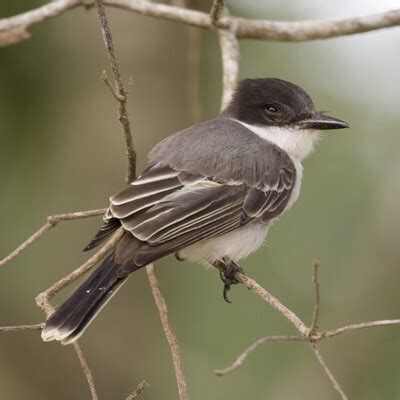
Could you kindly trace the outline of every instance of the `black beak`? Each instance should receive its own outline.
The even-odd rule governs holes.
[[[349,125],[345,121],[325,115],[321,113],[316,112],[312,116],[299,121],[297,125],[302,129],[312,129],[325,130],[338,129],[349,128]]]

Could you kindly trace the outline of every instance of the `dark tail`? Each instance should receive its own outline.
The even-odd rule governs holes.
[[[100,265],[90,276],[73,294],[65,303],[61,305],[47,321],[41,335],[44,341],[58,340],[65,344],[71,343],[78,339],[104,305],[105,305],[127,279],[127,276],[121,278],[117,276],[118,266],[114,258],[114,252],[106,257]]]

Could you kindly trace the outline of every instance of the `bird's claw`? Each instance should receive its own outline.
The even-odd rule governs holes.
[[[223,293],[223,298],[227,303],[231,303],[226,293],[230,290],[231,286],[239,283],[235,276],[237,272],[243,274],[244,272],[243,268],[233,261],[229,259],[224,258],[223,261],[224,261],[225,269],[224,271],[220,271],[220,278],[224,284]]]

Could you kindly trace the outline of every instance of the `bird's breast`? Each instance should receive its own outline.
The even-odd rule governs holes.
[[[244,226],[229,233],[194,244],[186,248],[180,252],[183,257],[193,261],[209,263],[211,264],[225,256],[227,256],[233,260],[237,261],[255,251],[261,246],[266,237],[268,230],[268,225],[255,221]]]

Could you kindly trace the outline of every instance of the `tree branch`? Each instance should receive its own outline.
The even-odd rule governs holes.
[[[221,52],[223,75],[223,93],[221,103],[221,111],[229,104],[237,83],[239,72],[239,44],[236,36],[237,24],[233,21],[228,29],[218,29],[218,33]]]
[[[181,357],[181,352],[180,347],[170,320],[168,314],[168,310],[166,302],[161,290],[153,264],[149,264],[146,268],[153,296],[158,309],[163,329],[169,345],[172,355],[176,378],[178,387],[179,397],[180,400],[188,400],[187,387]]]
[[[0,326],[0,332],[13,332],[29,330],[41,330],[44,326],[43,322],[38,324],[26,325],[6,326]]]
[[[134,179],[136,172],[136,154],[130,129],[130,123],[126,108],[126,91],[122,81],[117,59],[115,53],[112,38],[102,0],[95,0],[102,31],[104,41],[108,53],[116,87],[116,91],[111,90],[119,104],[119,115],[126,141],[129,162],[128,177],[129,182]],[[180,400],[188,400],[186,383],[181,359],[181,355],[179,345],[171,323],[168,317],[168,311],[165,300],[162,294],[158,280],[153,265],[149,265],[147,268],[148,277],[154,298],[157,306],[164,331],[171,350],[175,371],[179,395]],[[103,74],[103,80],[107,83],[107,77]],[[110,90],[112,86],[108,83]]]
[[[214,0],[213,3],[210,13],[210,17],[211,23],[213,26],[217,26],[217,24],[221,16],[224,9],[224,0]]]
[[[74,342],[73,345],[75,351],[79,359],[80,363],[81,369],[87,381],[90,391],[92,399],[93,400],[98,400],[97,392],[95,387],[93,375],[89,366],[84,356],[80,347],[77,342]]]
[[[228,374],[241,366],[250,354],[256,350],[260,346],[269,342],[296,342],[300,341],[305,342],[317,342],[321,340],[329,338],[353,331],[373,327],[377,327],[389,325],[400,325],[400,319],[395,319],[391,320],[379,320],[350,325],[327,331],[319,332],[314,332],[313,337],[301,336],[266,336],[259,339],[250,344],[246,349],[241,352],[233,362],[227,368],[215,370],[215,375],[222,376]]]
[[[253,279],[241,273],[237,272],[235,274],[235,279],[240,283],[241,283],[264,300],[267,303],[271,306],[279,313],[285,317],[303,336],[308,336],[309,332],[309,328],[305,324],[298,316],[275,297]],[[223,272],[225,271],[225,265],[222,263],[217,263],[213,265],[218,269]]]
[[[150,386],[146,381],[142,381],[137,387],[126,399],[127,400],[133,400],[137,398],[146,388]]]
[[[221,17],[216,24],[218,28],[228,29],[232,22],[237,22],[237,38],[244,38],[288,42],[296,42],[330,38],[367,32],[394,27],[400,25],[400,10],[392,10],[385,12],[358,17],[339,19],[301,21],[295,22],[260,20],[253,20],[235,17]],[[89,3],[77,0],[59,0],[47,4],[36,9],[8,18],[0,19],[0,46],[15,43],[28,37],[27,30],[35,25],[62,14],[74,8],[81,6],[87,7]],[[205,29],[214,29],[210,17],[207,13],[161,4],[136,0],[105,0],[103,4],[135,12],[139,14],[186,24]],[[10,41],[9,32],[16,32],[15,36]]]
[[[319,270],[320,266],[316,261],[313,266],[313,270],[312,281],[314,285],[315,291],[315,302],[312,320],[310,327],[309,335],[311,336],[317,331],[318,325],[319,314],[320,304],[320,293],[319,274]]]
[[[103,209],[97,209],[93,210],[76,212],[53,215],[46,218],[48,222],[32,235],[12,252],[10,254],[0,261],[0,268],[4,266],[16,257],[34,242],[42,236],[52,228],[54,228],[59,222],[64,221],[70,221],[74,220],[87,218],[104,214],[106,210],[105,208]]]
[[[122,229],[120,227],[100,250],[96,252],[93,256],[79,267],[55,283],[43,292],[38,295],[35,300],[38,306],[46,315],[48,318],[54,311],[54,309],[50,303],[50,301],[57,293],[70,284],[78,279],[93,267],[96,265],[113,249],[123,233]]]
[[[118,118],[122,126],[127,152],[126,154],[128,159],[128,171],[126,179],[128,183],[132,182],[136,173],[136,151],[133,142],[127,108],[127,92],[122,80],[118,61],[116,57],[111,33],[102,0],[95,0],[95,3],[99,19],[104,43],[105,44],[113,75],[115,86],[115,91],[112,92],[118,103]],[[111,86],[108,82],[107,76],[103,72],[103,79],[107,85],[111,88]]]
[[[348,400],[348,398],[332,373],[328,367],[322,356],[316,343],[311,343],[311,346],[317,359],[319,362],[323,370],[326,374],[327,375],[336,391],[340,394],[342,400]]]
[[[307,337],[303,336],[269,336],[258,339],[249,346],[236,358],[232,364],[225,368],[216,370],[214,371],[217,376],[223,376],[233,371],[241,366],[248,356],[260,346],[267,342],[279,342],[302,341],[308,341]]]

